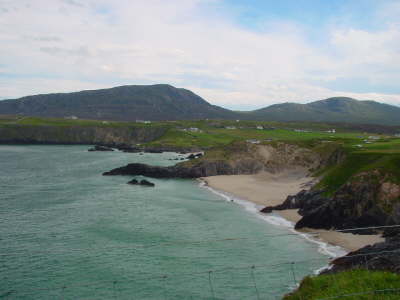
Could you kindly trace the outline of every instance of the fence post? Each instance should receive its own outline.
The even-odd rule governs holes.
[[[251,265],[251,276],[253,281],[254,287],[256,292],[257,300],[260,300],[260,298],[256,282],[254,272],[255,268],[254,264],[252,267]]]
[[[296,287],[297,283],[297,282],[295,274],[295,267],[294,269],[295,262],[291,262],[291,268],[294,284]]]
[[[210,270],[208,274],[209,276],[208,275],[209,283],[210,291],[213,299],[215,300],[215,295],[214,290],[211,279],[211,275],[212,271]]]
[[[167,276],[168,275],[164,275],[163,278],[163,288],[164,300],[167,300],[166,285],[166,281],[165,283]]]

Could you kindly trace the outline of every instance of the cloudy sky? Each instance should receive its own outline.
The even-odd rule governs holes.
[[[333,96],[343,95],[363,99],[372,99],[400,106],[400,0],[382,0],[90,0],[0,0],[0,99],[13,98],[37,93],[62,92],[111,87],[120,85],[166,83],[190,89],[212,103],[234,109],[251,109],[287,101],[304,103]]]

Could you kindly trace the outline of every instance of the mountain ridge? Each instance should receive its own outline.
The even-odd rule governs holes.
[[[174,87],[167,84],[157,84],[153,85],[127,85],[110,88],[89,90],[67,93],[56,93],[32,95],[14,99],[0,100],[0,115],[20,115],[46,117],[69,117],[74,116],[85,119],[125,121],[146,120],[154,121],[177,120],[215,119],[238,119],[262,121],[278,121],[341,122],[365,124],[400,125],[400,107],[369,100],[358,100],[347,97],[333,97],[304,104],[289,102],[275,104],[252,111],[234,111],[214,105],[187,89]]]

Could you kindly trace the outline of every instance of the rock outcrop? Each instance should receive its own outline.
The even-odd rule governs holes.
[[[145,179],[144,179],[140,181],[139,181],[136,179],[132,179],[132,180],[127,183],[127,184],[136,185],[141,185],[145,186],[154,187],[155,185],[155,184]]]
[[[310,169],[314,168],[321,164],[321,157],[316,153],[310,150],[293,145],[279,143],[275,146],[267,145],[257,145],[242,143],[235,143],[233,144],[204,155],[197,154],[189,157],[192,158],[187,162],[180,163],[174,166],[166,167],[161,167],[135,163],[106,172],[102,175],[141,175],[149,177],[162,178],[196,178],[210,176],[223,175],[255,174],[264,171],[274,173],[289,169],[298,169],[305,173]]]
[[[342,229],[360,227],[376,226],[396,224],[400,224],[400,185],[389,181],[391,177],[377,170],[364,172],[354,177],[345,184],[331,197],[319,200],[323,204],[314,209],[303,212],[303,218],[296,224],[296,228],[301,228],[305,227],[331,229],[329,228]]]
[[[400,236],[386,238],[385,242],[378,243],[371,246],[367,246],[355,251],[351,252],[344,256],[336,259],[331,264],[331,268],[323,273],[334,273],[356,268],[364,268],[370,270],[390,271],[391,272],[400,273]]]
[[[351,179],[345,184],[331,197],[324,196],[324,190],[301,191],[296,195],[287,197],[286,201],[282,204],[277,206],[264,208],[261,212],[269,213],[273,210],[295,209],[299,209],[299,214],[303,216],[301,220],[297,222],[295,228],[298,229],[305,227],[319,229],[342,229],[362,227],[390,225],[400,223],[400,185],[392,182],[389,175],[385,174],[377,170],[361,173]],[[367,234],[372,232],[363,230],[357,233],[363,234]]]
[[[313,210],[319,207],[325,203],[328,199],[322,196],[324,190],[302,190],[297,194],[288,196],[285,201],[281,204],[276,206],[268,206],[259,211],[265,213],[270,213],[274,210],[299,209],[299,214],[304,215]]]
[[[221,161],[216,161],[212,162],[202,162],[193,166],[178,165],[166,167],[152,166],[144,164],[136,163],[129,164],[123,167],[117,168],[112,170],[108,172],[103,173],[103,175],[131,175],[135,176],[138,175],[142,175],[147,177],[160,178],[196,178],[208,176],[221,175],[226,175],[233,174],[233,171],[230,165],[225,162]]]
[[[88,151],[92,152],[95,151],[115,151],[111,148],[106,146],[96,145],[93,147],[88,149]]]

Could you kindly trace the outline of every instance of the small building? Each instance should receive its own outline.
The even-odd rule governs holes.
[[[187,131],[192,132],[202,132],[199,128],[193,127],[189,128],[188,127]]]
[[[381,138],[378,136],[369,136],[368,139],[373,140],[378,140]]]
[[[326,131],[328,133],[336,133],[336,130],[335,129],[331,129]]]
[[[294,129],[295,132],[309,132],[307,130],[303,129]]]
[[[264,129],[264,127],[259,125],[255,127],[257,128],[255,129],[262,130]]]
[[[227,126],[224,128],[231,130],[233,130],[237,128],[234,126]]]
[[[255,139],[249,139],[245,141],[248,143],[255,144],[260,144],[260,141]]]
[[[76,116],[72,116],[74,115],[65,117],[65,119],[76,120],[79,118]]]
[[[151,122],[152,121],[146,120],[136,120],[136,123],[150,124]]]

